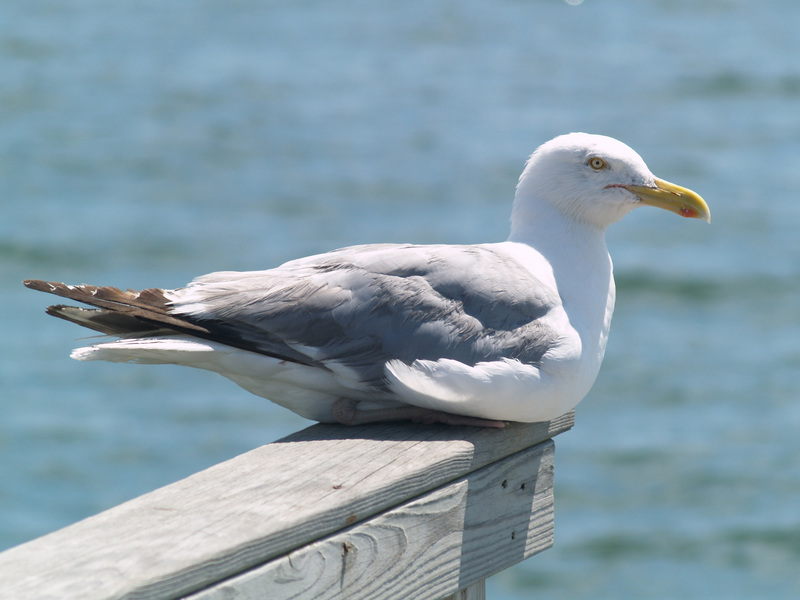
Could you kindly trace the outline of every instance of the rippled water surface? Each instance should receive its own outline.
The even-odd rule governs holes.
[[[590,396],[578,407],[576,428],[557,439],[556,547],[489,580],[489,596],[496,599],[654,598],[800,598],[800,307],[800,43],[800,4],[789,0],[626,0],[615,2],[409,0],[403,3],[290,1],[82,3],[31,0],[6,3],[0,23],[0,319],[0,549],[24,542],[304,427],[309,423],[210,374],[177,368],[75,363],[67,357],[81,331],[43,315],[48,298],[22,288],[21,279],[32,277],[133,287],[178,286],[209,270],[267,268],[288,259],[351,244],[380,241],[472,242],[504,240],[515,182],[528,153],[552,136],[577,129],[616,136],[639,151],[657,175],[700,191],[712,207],[712,226],[653,210],[638,211],[608,231],[618,281],[618,303],[604,368]]]

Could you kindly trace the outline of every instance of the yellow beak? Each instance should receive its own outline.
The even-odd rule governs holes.
[[[645,204],[669,210],[685,217],[702,219],[710,223],[710,210],[703,198],[691,190],[663,180],[655,178],[655,187],[628,185],[621,186],[632,192]]]

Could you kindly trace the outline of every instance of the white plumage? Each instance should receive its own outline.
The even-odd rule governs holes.
[[[124,292],[110,288],[29,281],[25,285],[93,305],[94,309],[54,306],[49,313],[120,338],[73,351],[76,360],[179,364],[216,371],[248,390],[314,420],[352,423],[408,418],[457,424],[501,425],[501,421],[548,421],[574,408],[592,387],[603,359],[615,300],[612,265],[605,242],[605,229],[641,204],[655,205],[685,216],[709,219],[709,208],[697,194],[654,177],[637,153],[613,138],[577,133],[555,138],[534,152],[521,175],[513,205],[510,236],[506,242],[464,246],[369,245],[353,247],[296,260],[267,271],[214,273],[198,278],[183,289]]]

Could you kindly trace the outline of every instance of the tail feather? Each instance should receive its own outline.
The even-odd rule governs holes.
[[[91,309],[62,305],[53,305],[46,309],[47,314],[108,335],[123,337],[132,336],[152,336],[169,334],[170,330],[125,314],[104,309]]]
[[[101,332],[116,335],[167,328],[185,333],[210,334],[209,330],[195,323],[172,316],[169,312],[170,302],[163,289],[151,288],[140,291],[130,290],[124,291],[110,286],[75,285],[39,280],[27,280],[22,283],[28,288],[49,293],[93,306],[100,310],[81,309],[59,305],[49,307],[47,313]]]
[[[219,319],[188,315],[172,315],[171,308],[170,291],[154,288],[139,291],[131,290],[124,291],[114,287],[87,285],[75,285],[39,280],[25,280],[24,285],[28,288],[49,293],[95,307],[91,309],[62,305],[49,306],[46,313],[99,332],[132,341],[136,338],[152,339],[158,336],[168,336],[173,337],[177,334],[187,334],[202,339],[254,352],[282,360],[313,366],[322,367],[320,363],[293,348],[278,336],[273,337],[265,330],[258,337],[251,334],[252,326],[247,324],[231,324]],[[146,346],[138,346],[136,350],[147,351]],[[81,354],[75,358],[89,360]],[[91,359],[105,355],[101,353]]]
[[[102,308],[108,308],[113,305],[142,308],[147,310],[165,313],[170,302],[163,289],[151,288],[140,291],[132,290],[123,291],[117,288],[109,286],[81,285],[71,285],[57,282],[38,280],[26,280],[22,283],[28,288],[53,294]]]
[[[224,353],[218,345],[211,342],[205,342],[189,336],[175,335],[165,338],[139,338],[118,340],[76,349],[70,354],[73,359],[84,361],[100,360],[110,362],[148,364],[175,364],[215,370],[215,353]]]

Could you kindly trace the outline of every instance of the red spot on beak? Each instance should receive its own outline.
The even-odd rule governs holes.
[[[688,207],[682,207],[680,210],[680,215],[684,217],[691,218],[697,218],[698,216],[698,212]]]

